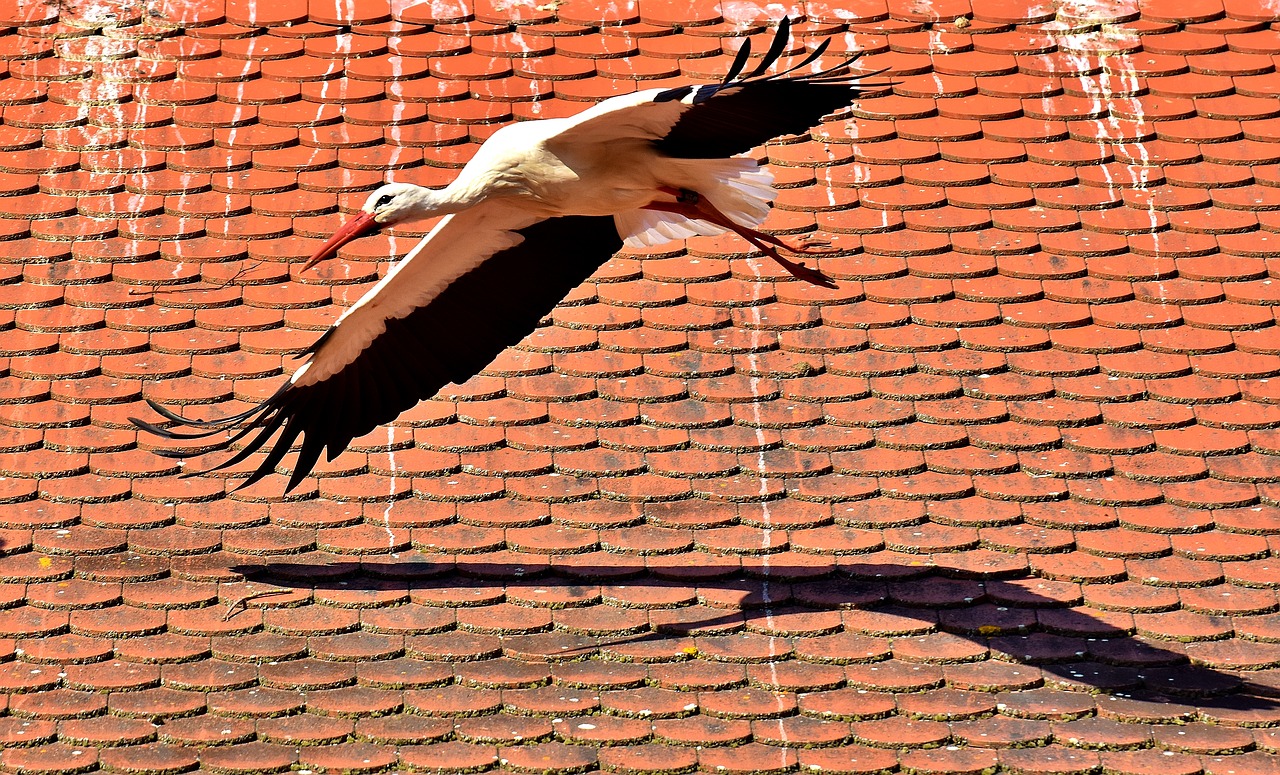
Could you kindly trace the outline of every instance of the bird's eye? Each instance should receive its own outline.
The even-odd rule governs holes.
[[[393,196],[384,194],[375,201],[374,208],[379,209],[390,203],[393,199]]]

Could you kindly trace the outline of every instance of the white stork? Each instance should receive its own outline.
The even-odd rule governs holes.
[[[856,55],[827,70],[810,67],[826,51],[829,39],[789,70],[766,76],[789,42],[790,20],[783,18],[769,50],[752,72],[741,75],[750,55],[749,39],[741,46],[727,76],[718,84],[647,90],[608,99],[571,118],[518,122],[496,131],[450,185],[439,191],[396,182],[375,189],[361,210],[311,257],[304,269],[336,254],[344,244],[385,226],[410,219],[444,215],[434,229],[304,353],[311,357],[271,397],[245,412],[215,420],[188,419],[149,400],[150,407],[172,423],[198,430],[181,433],[132,417],[138,428],[168,439],[198,442],[191,447],[156,450],[162,456],[184,458],[228,449],[253,434],[234,455],[202,474],[240,463],[276,438],[262,462],[241,486],[250,486],[274,470],[301,435],[303,439],[285,492],[297,486],[325,452],[331,461],[354,439],[389,421],[447,384],[469,380],[503,350],[531,333],[554,306],[625,244],[639,246],[732,230],[801,279],[830,286],[823,274],[785,258],[777,251],[804,252],[758,230],[775,196],[770,175],[749,158],[735,157],[777,136],[806,132],[825,116],[851,103],[857,93],[849,67]]]

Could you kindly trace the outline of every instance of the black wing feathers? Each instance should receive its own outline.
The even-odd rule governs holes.
[[[800,62],[783,72],[768,76],[764,75],[781,57],[789,40],[790,20],[785,18],[780,22],[770,48],[751,72],[739,78],[750,52],[750,40],[744,41],[724,81],[719,84],[696,87],[693,93],[694,109],[684,112],[666,136],[654,143],[661,153],[678,158],[718,158],[743,153],[775,137],[807,132],[825,116],[848,105],[857,95],[848,69],[856,55],[820,73],[791,75],[815,62],[828,48],[830,40],[824,40]]]
[[[803,60],[777,75],[781,77],[801,69],[812,63],[822,56],[830,46],[831,38],[826,38],[807,56]],[[841,64],[839,67],[847,68],[852,60],[850,59]]]
[[[462,382],[476,374],[506,348],[519,342],[567,295],[622,247],[612,217],[573,216],[549,219],[519,230],[525,241],[497,253],[450,284],[434,300],[403,318],[387,320],[385,332],[373,340],[351,363],[325,381],[302,387],[287,385],[251,411],[217,421],[191,420],[155,404],[156,411],[181,426],[237,432],[231,439],[193,449],[160,450],[169,457],[189,457],[229,449],[234,441],[252,434],[244,447],[210,471],[236,465],[271,442],[268,454],[242,486],[252,485],[273,471],[301,435],[302,444],[287,487],[296,488],[326,451],[330,460],[343,451],[353,439],[391,421],[423,399],[430,398],[449,382]],[[185,437],[137,419],[138,428],[172,438]]]
[[[773,40],[768,50],[757,67],[751,72],[742,78],[743,81],[749,81],[764,74],[781,56],[784,51],[789,40],[791,23],[789,17],[783,17],[779,24]],[[742,48],[746,48],[747,40]]]
[[[717,94],[714,100],[714,110],[689,112],[682,116],[666,137],[656,142],[657,149],[670,156],[680,158],[718,158],[744,153],[778,136],[804,133],[820,122],[822,117],[848,105],[850,101],[850,87],[846,84],[817,84],[788,80],[760,82],[739,90]]]
[[[749,59],[751,51],[751,42],[750,38],[745,38],[736,55],[734,60],[721,85],[730,83],[741,73]]]
[[[666,90],[661,92],[655,96],[653,101],[658,103],[682,100],[693,92],[694,87],[687,85]]]

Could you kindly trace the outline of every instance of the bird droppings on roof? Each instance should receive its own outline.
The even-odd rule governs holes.
[[[0,4],[0,512],[0,772],[269,772],[750,773],[1274,773],[1279,767],[1280,336],[1276,334],[1280,169],[1280,11],[1260,2],[816,2],[786,7],[748,3],[250,2]],[[745,36],[762,52],[782,14],[799,19],[790,58],[828,37],[895,84],[812,133],[757,150],[783,186],[765,230],[841,250],[819,262],[837,289],[797,282],[734,236],[621,253],[480,374],[364,437],[285,497],[284,475],[232,492],[258,462],[185,480],[128,422],[152,400],[195,417],[232,415],[273,392],[316,337],[415,244],[429,223],[352,243],[314,273],[297,270],[384,179],[441,187],[502,123],[573,113],[613,93],[718,80]]]

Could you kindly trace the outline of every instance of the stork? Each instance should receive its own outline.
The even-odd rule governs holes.
[[[850,67],[856,55],[824,70],[814,65],[829,46],[829,38],[791,68],[768,75],[787,47],[791,21],[784,17],[768,50],[750,73],[742,74],[750,57],[750,40],[743,42],[725,78],[720,83],[641,91],[605,100],[573,117],[518,122],[495,131],[448,186],[438,190],[394,182],[375,189],[359,212],[316,251],[303,270],[335,255],[348,242],[387,226],[417,218],[444,216],[425,238],[300,356],[308,358],[271,397],[242,413],[207,421],[184,417],[148,399],[149,406],[180,431],[136,418],[130,420],[144,431],[188,445],[156,450],[161,456],[184,458],[240,448],[204,474],[241,463],[272,441],[263,460],[241,486],[250,486],[272,473],[302,436],[285,492],[294,489],[324,455],[332,460],[356,438],[393,419],[450,382],[462,383],[483,369],[494,357],[532,332],[553,307],[625,245],[644,246],[701,235],[735,232],[798,278],[829,287],[833,284],[818,271],[781,255],[808,252],[758,230],[775,197],[771,176],[751,159],[737,156],[777,136],[804,133],[857,96]]]

